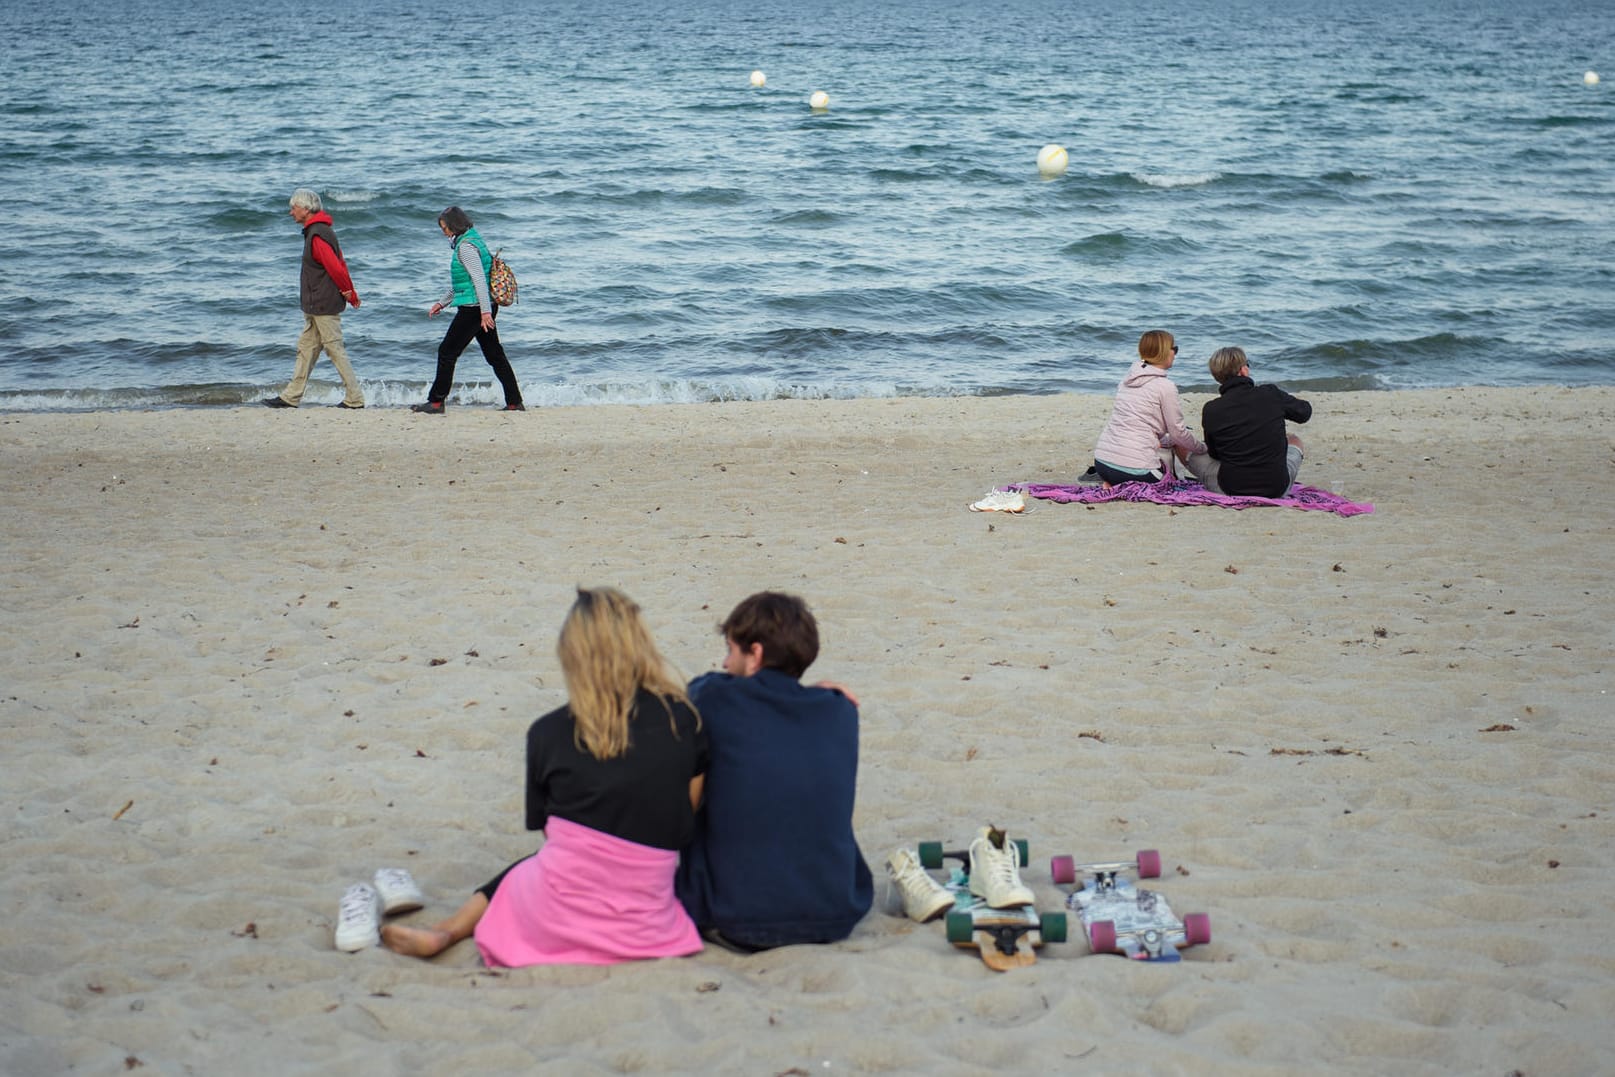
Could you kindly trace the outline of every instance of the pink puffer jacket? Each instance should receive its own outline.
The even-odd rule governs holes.
[[[1195,438],[1184,422],[1177,389],[1165,370],[1140,361],[1134,363],[1120,383],[1111,415],[1100,436],[1094,452],[1096,458],[1116,467],[1149,470],[1162,466],[1162,446],[1180,447],[1192,453],[1205,452],[1206,446]]]

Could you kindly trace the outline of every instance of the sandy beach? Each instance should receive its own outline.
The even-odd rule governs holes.
[[[1596,479],[1615,462],[1615,389],[1530,388],[1314,394],[1302,480],[1376,508],[1363,517],[1274,509],[1034,503],[1024,516],[966,511],[995,484],[1074,481],[1111,404],[1104,395],[448,411],[238,409],[0,416],[0,612],[5,870],[0,882],[0,1072],[11,1074],[861,1073],[1599,1074],[1615,1059],[1615,751],[1611,751],[1615,502]],[[618,585],[642,604],[663,651],[690,677],[718,665],[717,622],[739,598],[764,587],[801,593],[820,617],[825,649],[810,675],[847,683],[863,701],[857,836],[876,875],[895,844],[965,840],[988,821],[1028,839],[1039,906],[1061,907],[1047,858],[1111,859],[1158,848],[1173,908],[1210,913],[1214,939],[1167,966],[1092,955],[1076,931],[1029,968],[998,975],[945,941],[943,928],[873,911],[846,943],[598,968],[485,971],[468,943],[431,962],[332,948],[339,894],[383,865],[409,867],[427,894],[426,923],[537,843],[521,826],[522,738],[531,720],[564,701],[554,636],[577,583]]]

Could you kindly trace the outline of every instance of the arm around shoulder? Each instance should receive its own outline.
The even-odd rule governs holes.
[[[859,706],[859,699],[849,688],[838,682],[826,680],[821,680],[814,685],[814,687],[825,689],[839,694],[846,698],[855,708]]]

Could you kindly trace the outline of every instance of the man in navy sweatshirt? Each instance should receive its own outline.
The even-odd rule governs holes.
[[[739,950],[758,950],[793,944],[832,942],[846,937],[872,906],[873,879],[852,832],[859,736],[857,705],[838,686],[805,686],[798,680],[819,654],[817,622],[800,598],[764,591],[743,600],[720,626],[728,647],[721,671],[693,680],[689,694],[699,711],[711,747],[703,801],[693,842],[683,853],[676,882],[678,896],[698,926],[713,940]]]

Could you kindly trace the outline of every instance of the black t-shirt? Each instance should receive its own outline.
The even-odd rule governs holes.
[[[598,760],[574,742],[575,721],[566,705],[534,721],[527,736],[526,828],[541,831],[551,815],[639,844],[670,850],[682,849],[693,836],[694,815],[689,798],[689,782],[708,768],[707,738],[694,711],[680,702],[663,700],[643,689],[637,695],[630,719],[629,745],[624,754],[609,760]]]

